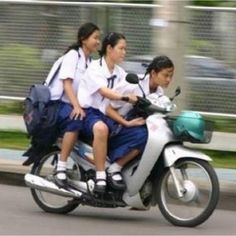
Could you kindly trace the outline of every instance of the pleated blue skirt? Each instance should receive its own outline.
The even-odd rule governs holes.
[[[144,149],[147,141],[148,134],[147,130],[146,125],[142,125],[144,126],[130,127],[121,127],[120,131],[116,134],[110,137],[108,147],[109,145],[108,155],[111,162],[113,162],[121,158],[125,155],[129,153],[131,151],[135,149],[140,150],[138,151],[143,152]]]

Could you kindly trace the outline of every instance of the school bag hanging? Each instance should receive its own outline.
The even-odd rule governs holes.
[[[43,84],[35,84],[30,87],[29,94],[24,101],[24,106],[23,117],[26,129],[30,137],[36,135],[40,131],[45,130],[55,125],[56,121],[56,117],[59,104],[58,101],[51,101],[51,96],[49,88],[50,84],[52,83],[59,71],[62,63],[63,55],[54,63],[49,73],[47,78]]]

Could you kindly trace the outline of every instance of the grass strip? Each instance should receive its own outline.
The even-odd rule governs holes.
[[[25,150],[29,145],[30,141],[27,137],[27,134],[23,132],[15,131],[0,131],[0,148],[11,149]],[[236,152],[219,151],[215,150],[203,150],[201,149],[202,152],[209,156],[213,159],[212,165],[215,167],[220,168],[227,168],[236,169]]]
[[[11,149],[25,150],[29,145],[30,141],[28,138],[26,133],[18,131],[0,131],[0,148]]]

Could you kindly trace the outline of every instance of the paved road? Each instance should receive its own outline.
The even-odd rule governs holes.
[[[106,209],[96,208],[81,206],[74,211],[67,215],[48,214],[42,211],[34,202],[28,189],[23,187],[0,185],[1,192],[0,197],[1,206],[0,217],[0,235],[14,234],[21,235],[35,234],[40,235],[76,235],[94,235],[92,234],[101,235],[160,235],[220,235],[236,235],[235,211],[216,210],[210,218],[203,224],[195,228],[186,228],[176,227],[168,223],[163,217],[157,208],[153,208],[149,211],[133,211],[128,208]]]

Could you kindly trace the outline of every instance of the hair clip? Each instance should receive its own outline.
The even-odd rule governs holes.
[[[116,33],[112,32],[107,35],[107,40],[110,41],[112,36]]]

